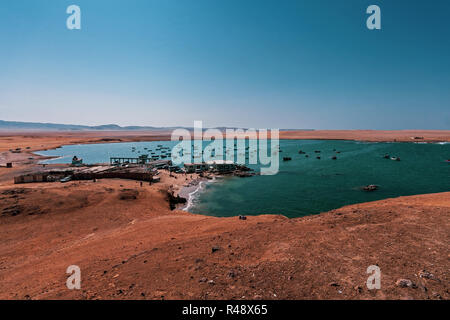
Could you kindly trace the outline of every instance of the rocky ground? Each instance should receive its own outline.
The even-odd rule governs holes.
[[[250,216],[246,219],[209,217],[170,209],[167,190],[190,182],[183,176],[171,177],[163,171],[160,183],[150,185],[128,180],[107,180],[13,185],[12,176],[31,170],[36,163],[23,154],[11,170],[0,167],[0,299],[449,299],[449,278],[450,192],[397,198],[350,206],[317,215],[289,220],[282,216]],[[81,290],[69,290],[66,286],[66,268],[77,264],[81,270]],[[369,290],[366,285],[367,267],[377,265],[381,271],[381,289]]]
[[[319,215],[293,219],[277,216],[246,217],[248,219],[207,217],[169,209],[166,188],[173,183],[167,175],[161,184],[141,187],[136,181],[108,180],[11,186],[1,186],[0,191],[0,282],[2,289],[0,298],[9,299],[278,299],[449,299],[449,244],[450,193],[405,197],[351,206]],[[65,269],[70,265],[79,265],[82,273],[82,290],[67,290]],[[367,290],[367,267],[371,265],[379,266],[382,274],[380,290]]]

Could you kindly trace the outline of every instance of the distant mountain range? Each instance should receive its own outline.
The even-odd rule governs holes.
[[[29,131],[163,131],[172,130],[180,128],[191,130],[194,129],[191,127],[164,127],[142,126],[120,126],[116,124],[110,124],[94,126],[63,124],[32,122],[26,122],[8,121],[0,120],[0,131],[22,131],[20,130]],[[219,127],[218,130],[233,129],[238,129],[233,127]],[[282,131],[293,130],[299,130],[312,131],[309,129],[281,129]]]
[[[22,130],[57,131],[151,131],[172,130],[176,128],[183,128],[181,127],[163,127],[141,126],[121,126],[114,124],[110,124],[93,126],[66,124],[43,123],[35,122],[26,122],[8,121],[0,120],[0,130],[11,130],[18,131]],[[190,127],[185,129],[191,129]]]

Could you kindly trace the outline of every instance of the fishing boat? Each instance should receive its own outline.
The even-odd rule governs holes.
[[[374,191],[378,189],[378,186],[376,185],[369,185],[362,187],[362,190],[367,191]]]

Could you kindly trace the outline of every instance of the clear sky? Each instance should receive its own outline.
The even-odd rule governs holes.
[[[33,0],[1,0],[0,8],[0,120],[48,122],[92,125],[112,123],[122,125],[193,126],[193,120],[203,120],[205,127],[234,126],[266,128],[367,129],[450,129],[450,1],[446,0],[269,0]],[[367,30],[365,9],[373,3],[381,7],[381,30]],[[73,3],[81,7],[81,30],[67,30],[66,25],[66,8]]]

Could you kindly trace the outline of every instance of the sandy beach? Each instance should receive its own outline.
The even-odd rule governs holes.
[[[182,195],[195,191],[199,180],[194,176],[161,172],[161,182],[151,185],[130,180],[110,179],[56,183],[13,185],[13,175],[33,170],[39,157],[31,152],[69,144],[162,140],[170,138],[169,133],[77,132],[4,134],[0,135],[0,164],[13,161],[13,168],[0,167],[0,271],[1,299],[449,299],[449,279],[450,192],[396,198],[349,206],[317,215],[291,219],[281,216],[269,215],[253,216],[241,221],[238,217],[218,218],[189,213],[183,210],[170,210],[167,192],[173,190]],[[422,137],[425,142],[450,141],[450,131],[291,131],[280,134],[284,139],[339,139],[377,141],[415,141],[412,137]],[[65,269],[70,265],[80,265],[82,276],[82,290],[67,290]],[[383,273],[381,290],[368,290],[366,268],[371,265],[378,265]],[[409,280],[414,284],[406,288],[398,284],[401,279]],[[21,147],[25,152],[13,154],[7,150]]]

